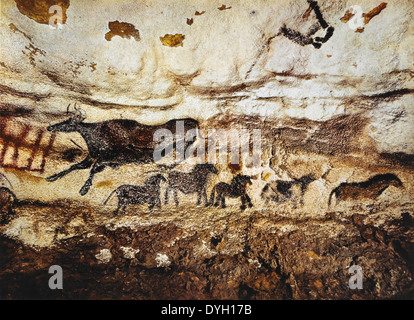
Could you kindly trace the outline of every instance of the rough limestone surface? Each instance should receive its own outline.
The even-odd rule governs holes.
[[[305,0],[218,1],[212,0],[39,0],[2,0],[0,11],[0,299],[397,299],[414,297],[414,2],[410,0],[309,1]],[[173,181],[169,174],[176,171],[191,173],[204,154],[189,157],[179,164],[143,161],[152,157],[153,146],[151,129],[175,119],[196,119],[201,133],[193,145],[206,146],[208,130],[228,129],[260,133],[260,154],[255,166],[242,151],[238,163],[231,163],[230,152],[213,165],[218,172],[209,174],[206,183],[208,207],[198,201],[197,194],[178,191],[176,207],[173,190],[165,204],[165,196]],[[106,199],[122,184],[144,186],[149,177],[162,174],[157,190],[161,208],[144,203],[131,204],[116,214],[118,194]],[[219,182],[229,183],[239,174],[251,177],[245,189],[253,206],[242,207],[241,198],[226,197],[226,208],[209,200]],[[119,119],[137,121],[143,134],[131,138],[132,122],[122,128],[108,125],[102,132],[112,135],[110,140],[94,133],[85,136],[74,130],[51,130],[51,126],[70,119],[72,126],[102,123]],[[51,265],[61,265],[63,272],[63,290],[51,290],[48,285]],[[362,289],[354,288],[351,268],[360,266]],[[122,145],[102,161],[104,148]],[[185,186],[194,186],[201,177],[191,174]],[[59,177],[55,176],[83,161],[85,165]],[[142,162],[125,161],[131,157]]]

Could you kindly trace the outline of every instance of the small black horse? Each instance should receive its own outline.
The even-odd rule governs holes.
[[[217,168],[212,164],[196,164],[192,172],[188,173],[181,172],[177,171],[173,171],[169,173],[168,177],[168,181],[169,185],[165,193],[165,204],[168,204],[169,194],[172,189],[173,191],[176,207],[179,203],[177,195],[177,190],[180,190],[183,194],[197,193],[198,195],[197,205],[200,205],[202,196],[204,197],[205,204],[207,207],[208,203],[207,194],[206,190],[207,178],[210,173],[218,174]]]
[[[233,178],[230,184],[224,182],[220,182],[213,187],[210,198],[210,205],[214,204],[214,206],[219,206],[221,201],[221,207],[224,208],[226,207],[225,202],[225,197],[236,198],[241,197],[242,204],[240,208],[243,210],[246,209],[246,202],[249,207],[253,207],[251,200],[246,191],[247,184],[252,184],[251,178],[248,176],[239,174]],[[217,192],[216,202],[214,203],[214,199]]]
[[[149,210],[153,209],[156,204],[159,209],[161,209],[160,192],[160,183],[167,180],[160,174],[157,174],[147,179],[144,185],[145,186],[126,185],[122,185],[110,193],[110,194],[104,203],[105,206],[114,193],[116,193],[118,200],[118,206],[114,214],[115,216],[119,211],[122,207],[122,213],[125,213],[126,206],[133,204],[142,204],[149,203]]]

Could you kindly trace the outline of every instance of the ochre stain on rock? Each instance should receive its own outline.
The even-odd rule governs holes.
[[[9,27],[13,32],[22,34],[23,36],[31,42],[32,42],[32,38],[29,36],[24,32],[20,30],[12,23],[11,24],[10,22]]]
[[[386,8],[387,4],[388,3],[383,2],[378,6],[373,9],[369,12],[365,14],[365,12],[363,15],[364,19],[364,23],[367,24],[368,24],[371,19],[375,16],[379,14],[382,10]]]
[[[173,34],[167,34],[163,37],[159,37],[161,41],[164,46],[174,47],[183,46],[183,40],[185,39],[185,35],[179,34],[171,35]]]
[[[347,23],[355,14],[350,12],[349,10],[347,11],[346,12],[343,17],[340,18],[340,21],[344,23]]]
[[[309,7],[302,16],[302,19],[306,20],[310,15],[311,11],[312,11],[312,7],[310,5]]]
[[[204,11],[200,11],[202,12],[196,11],[195,12],[196,17],[197,16],[202,15],[206,12]]]
[[[381,11],[387,7],[387,3],[383,2],[378,6],[373,9],[367,13],[362,13],[362,17],[364,18],[364,25],[368,24],[372,18],[379,14]],[[350,9],[345,12],[344,16],[340,18],[340,22],[347,23],[355,14],[351,12],[351,10]],[[356,33],[363,33],[364,31],[364,27],[360,27],[355,30]]]
[[[98,183],[97,184],[98,189],[100,187],[110,187],[114,185],[114,182],[109,180],[105,180],[107,181],[102,181]]]
[[[66,10],[69,8],[70,2],[69,0],[45,0],[41,1],[33,0],[15,0],[17,8],[22,14],[35,21],[41,24],[48,24],[51,17],[55,15],[55,13],[49,13],[49,8],[52,6],[57,5],[62,8],[62,24],[65,24],[67,19]]]
[[[130,39],[132,36],[136,41],[140,41],[140,37],[139,30],[136,29],[135,26],[129,23],[116,21],[112,21],[108,24],[110,31],[105,34],[105,38],[107,41],[111,41],[111,39],[115,36],[119,36],[123,38]]]
[[[223,10],[227,10],[233,8],[231,7],[232,6],[228,7],[224,4],[222,4],[222,6],[218,8],[218,10],[223,11]]]

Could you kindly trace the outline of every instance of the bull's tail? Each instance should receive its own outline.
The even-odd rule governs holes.
[[[211,192],[211,193],[208,205],[212,206],[214,203],[215,194],[216,190],[216,186],[214,186]]]
[[[113,195],[117,190],[118,189],[116,189],[112,191],[109,195],[107,199],[105,200],[104,205],[108,204],[107,203]]]

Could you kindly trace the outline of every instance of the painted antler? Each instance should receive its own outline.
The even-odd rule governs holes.
[[[80,122],[84,120],[86,117],[86,112],[80,108],[77,107],[77,103],[76,102],[74,106],[75,112],[75,116]]]

